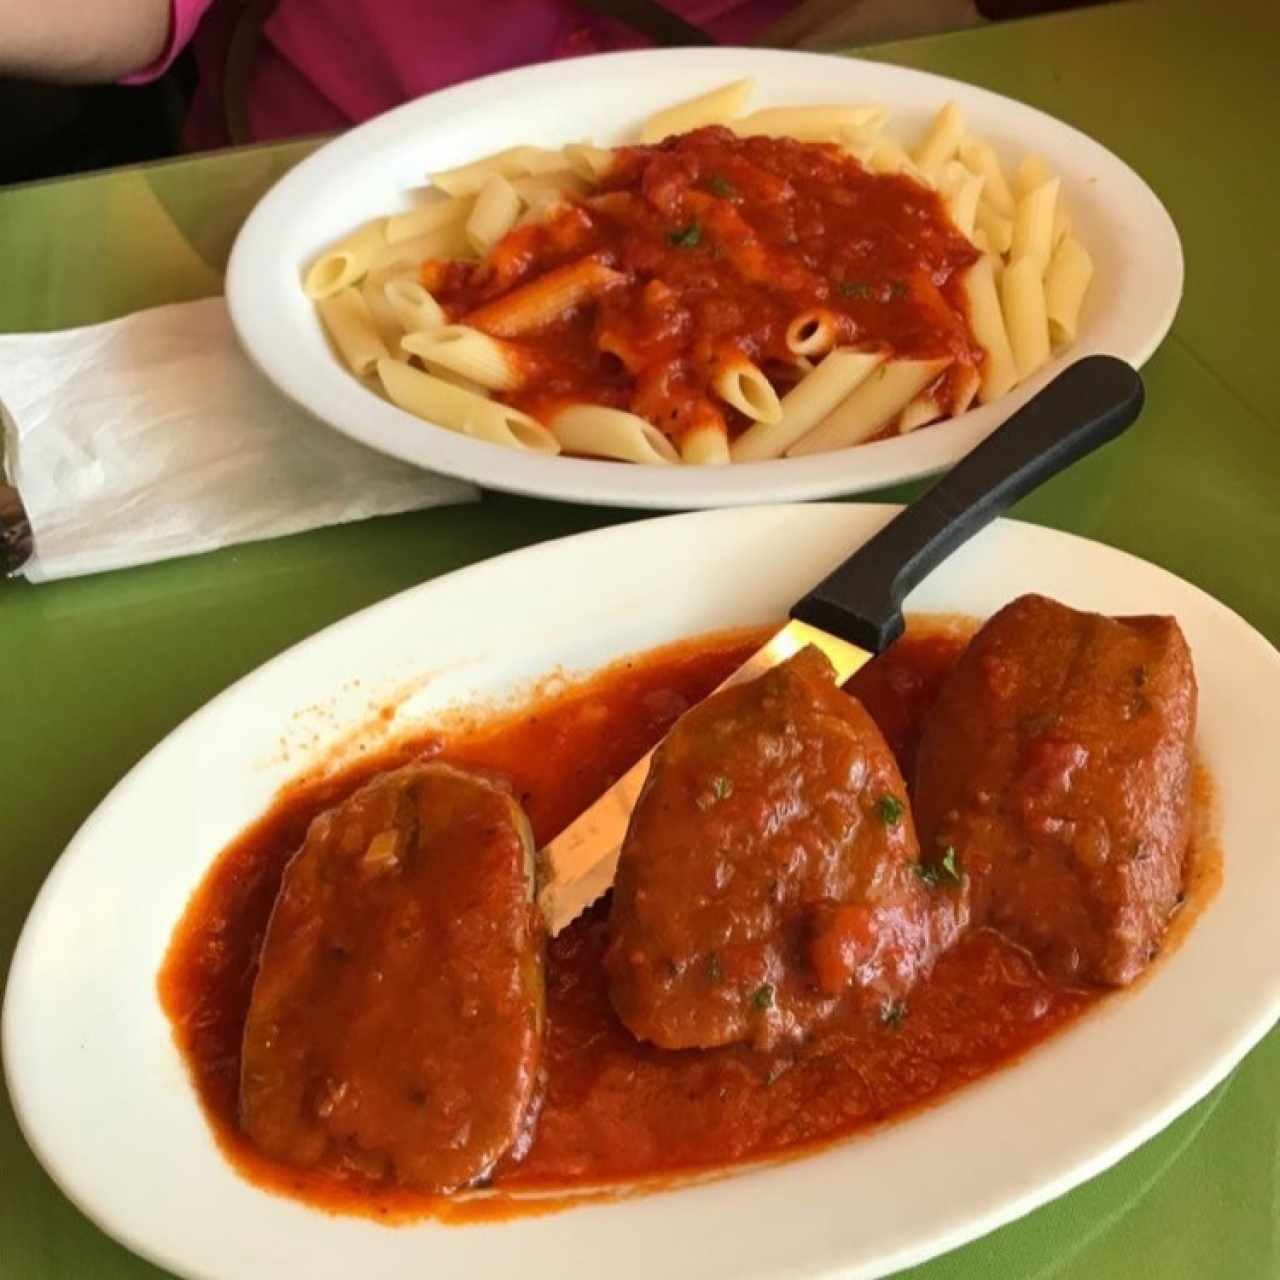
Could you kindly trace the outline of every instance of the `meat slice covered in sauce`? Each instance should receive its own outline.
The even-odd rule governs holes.
[[[915,797],[923,848],[935,858],[950,849],[970,878],[974,923],[993,925],[1030,949],[1051,976],[1115,986],[1131,982],[1154,955],[1180,894],[1191,827],[1192,749],[1198,696],[1191,656],[1175,620],[1161,617],[1110,618],[1076,611],[1043,597],[1025,596],[1006,606],[981,628],[942,688],[923,735],[918,756]]]
[[[963,925],[965,905],[958,890],[931,890],[919,874],[918,847],[902,777],[878,729],[859,703],[836,688],[831,667],[816,649],[809,649],[758,679],[716,693],[682,718],[656,752],[646,787],[633,813],[615,881],[606,964],[613,1007],[632,1034],[666,1048],[689,1048],[748,1042],[762,1048],[807,1032],[849,998],[888,1008],[901,999]]]
[[[511,795],[494,783],[440,764],[412,765],[378,776],[337,807],[316,817],[299,852],[289,861],[267,930],[244,1036],[241,1077],[241,1124],[260,1149],[293,1165],[350,1171],[424,1192],[449,1192],[485,1177],[502,1154],[527,1143],[536,1096],[544,1017],[543,936],[532,902],[532,839],[524,813]]]

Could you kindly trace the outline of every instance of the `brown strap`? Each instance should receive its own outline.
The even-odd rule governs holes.
[[[703,46],[717,43],[709,33],[653,0],[577,0],[579,7],[623,23],[660,46]]]

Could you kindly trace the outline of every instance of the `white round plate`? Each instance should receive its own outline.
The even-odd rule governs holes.
[[[412,691],[397,720],[418,723],[449,708],[500,699],[556,667],[588,671],[624,654],[719,627],[770,621],[892,515],[893,507],[836,505],[736,509],[629,524],[519,551],[415,588],[330,627],[245,678],[179,727],[120,783],[72,841],[41,890],[13,959],[2,1027],[8,1085],[26,1139],[59,1185],[96,1222],[135,1250],[185,1276],[240,1280],[448,1277],[549,1280],[609,1274],[612,1280],[770,1280],[876,1276],[944,1251],[1018,1216],[1114,1162],[1206,1093],[1268,1029],[1280,1012],[1280,885],[1273,852],[1280,811],[1270,755],[1257,749],[1280,722],[1280,655],[1239,618],[1192,586],[1119,551],[1034,526],[1000,521],[961,550],[911,596],[909,608],[988,615],[1019,593],[1036,590],[1105,613],[1168,612],[1179,618],[1195,655],[1201,691],[1200,748],[1217,781],[1226,883],[1185,940],[1136,990],[1117,995],[1020,1062],[899,1123],[794,1162],[699,1185],[539,1217],[461,1228],[425,1221],[396,1229],[313,1210],[242,1181],[215,1147],[156,997],[156,977],[176,920],[218,851],[265,810],[277,788],[369,720],[386,699]]]
[[[1127,165],[1086,135],[1024,104],[957,81],[894,66],[818,54],[723,48],[622,53],[546,64],[483,79],[409,103],[336,139],[288,173],[260,202],[240,233],[230,261],[226,289],[232,320],[245,349],[278,387],[317,417],[366,445],[431,470],[502,490],[571,501],[659,509],[680,509],[808,499],[867,490],[943,469],[964,455],[1066,364],[1090,352],[1111,353],[1140,368],[1166,335],[1181,297],[1183,270],[1180,242],[1169,215],[1151,190]],[[912,143],[944,102],[956,101],[975,132],[989,139],[1010,166],[1028,151],[1039,151],[1062,177],[1064,202],[1097,267],[1075,344],[1008,396],[956,419],[903,437],[828,454],[719,468],[652,467],[526,454],[431,428],[390,404],[352,378],[331,350],[300,284],[303,269],[322,248],[370,217],[411,207],[428,174],[522,142],[554,147],[586,136],[605,146],[632,139],[644,118],[658,108],[743,76],[755,77],[754,105],[879,102],[891,108],[890,133]]]

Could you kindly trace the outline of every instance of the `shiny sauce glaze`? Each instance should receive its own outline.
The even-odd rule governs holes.
[[[606,943],[607,903],[600,903],[550,944],[547,962],[548,1010],[545,1093],[532,1146],[521,1163],[500,1162],[487,1195],[447,1199],[416,1195],[347,1173],[295,1170],[265,1158],[245,1139],[236,1123],[241,1042],[261,941],[285,863],[301,843],[312,817],[346,797],[373,773],[425,755],[506,776],[522,799],[539,843],[554,835],[656,741],[683,710],[705,695],[759,643],[760,633],[698,639],[631,659],[485,725],[452,735],[411,740],[331,776],[297,785],[220,856],[187,907],[160,975],[158,991],[221,1149],[244,1175],[261,1185],[333,1211],[397,1221],[428,1215],[461,1222],[557,1209],[590,1187],[626,1179],[653,1180],[800,1152],[861,1131],[928,1103],[1015,1058],[1078,1016],[1100,995],[1046,980],[1023,951],[988,930],[971,931],[906,999],[881,1009],[852,1010],[804,1040],[764,1051],[744,1046],[666,1052],[637,1041],[619,1024],[608,999],[602,959]],[[851,681],[909,776],[921,719],[969,635],[963,626],[914,630]]]
[[[428,261],[421,277],[452,319],[490,329],[488,305],[543,274],[589,259],[620,273],[620,282],[544,326],[512,340],[526,362],[526,384],[501,398],[545,421],[566,404],[598,404],[639,413],[676,440],[688,429],[723,418],[732,437],[749,421],[708,390],[715,370],[735,353],[755,363],[781,388],[801,375],[783,337],[795,318],[818,307],[834,317],[837,342],[908,358],[951,358],[935,391],[946,405],[983,359],[969,327],[960,278],[979,253],[950,221],[940,196],[906,177],[871,173],[834,145],[797,142],[787,138],[740,138],[722,128],[706,128],[651,146],[622,147],[598,191],[540,223],[531,223],[508,234],[480,264]]]

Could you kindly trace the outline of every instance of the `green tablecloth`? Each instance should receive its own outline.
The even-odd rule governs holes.
[[[1187,295],[1171,336],[1147,367],[1148,411],[1126,438],[1022,503],[1017,516],[1093,537],[1140,555],[1203,586],[1280,644],[1280,500],[1280,419],[1270,381],[1275,373],[1273,302],[1280,293],[1280,255],[1276,248],[1275,104],[1280,76],[1280,15],[1268,0],[1233,0],[1210,11],[1201,0],[1146,0],[877,48],[871,56],[958,77],[1033,103],[1091,134],[1132,164],[1165,200],[1184,239]],[[72,833],[125,771],[191,710],[271,655],[349,611],[440,573],[511,548],[635,515],[488,495],[481,504],[384,519],[125,572],[41,586],[0,582],[0,962],[6,965],[40,881]],[[908,1273],[915,1280],[1012,1276],[1079,1280],[1259,1277],[1280,1274],[1280,1034],[1274,1031],[1210,1097],[1111,1171],[998,1233]],[[58,329],[216,292],[234,231],[261,192],[314,144],[296,143],[0,191],[0,241],[5,251],[0,330]],[[7,1098],[0,1100],[0,1276],[131,1278],[159,1273],[101,1234],[54,1189],[21,1140]],[[938,1153],[964,1177],[964,1153]]]

